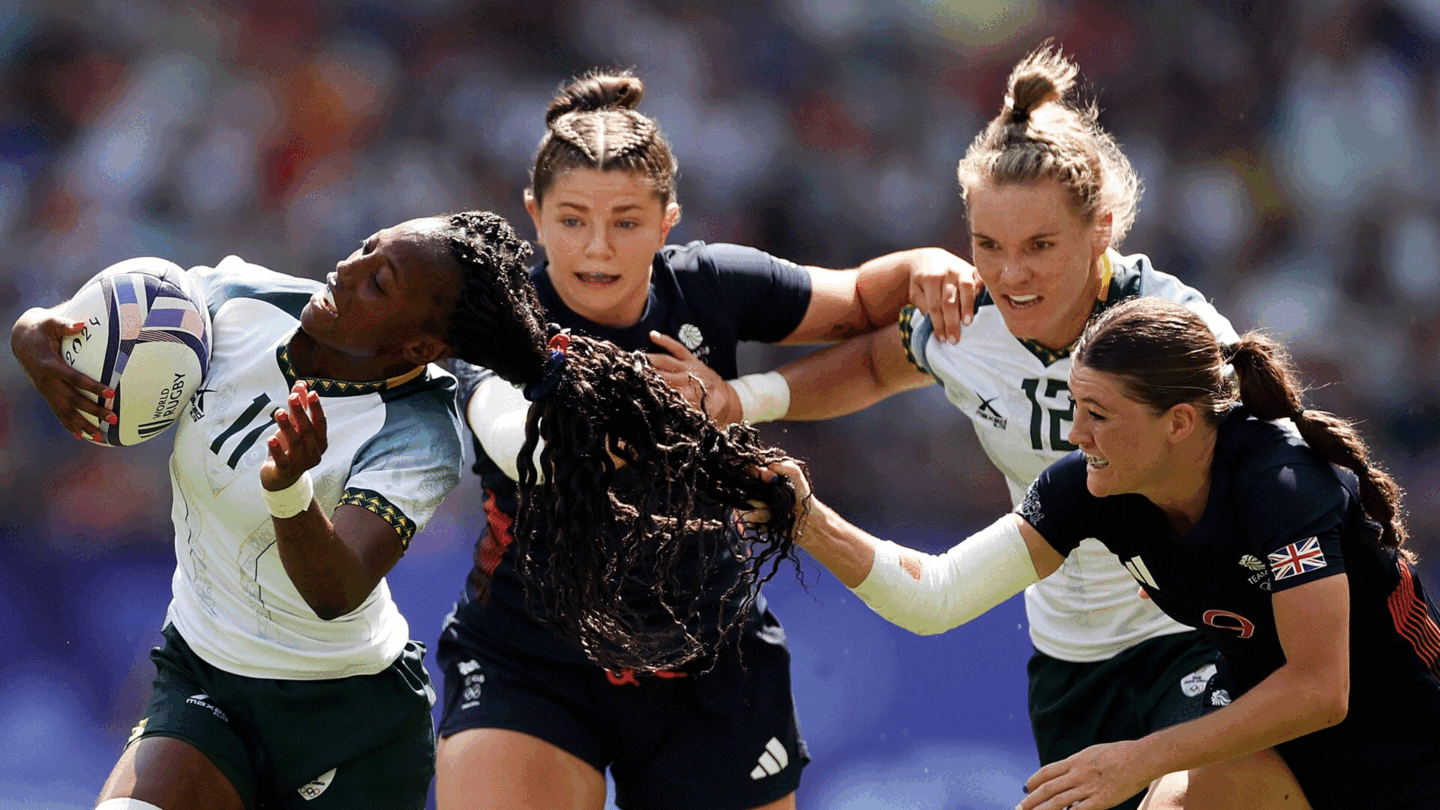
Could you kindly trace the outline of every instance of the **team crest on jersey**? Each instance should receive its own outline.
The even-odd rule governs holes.
[[[697,350],[702,344],[704,339],[703,334],[699,328],[695,325],[690,323],[686,323],[681,325],[678,331],[678,337],[681,342],[688,349],[693,352]]]
[[[1244,554],[1239,560],[1239,565],[1253,572],[1247,579],[1248,584],[1256,586],[1268,592],[1273,589],[1268,566],[1256,556],[1249,554]]]
[[[1000,399],[999,395],[986,398],[982,396],[977,391],[976,395],[981,401],[974,413],[975,418],[981,419],[1000,430],[1005,430],[1009,420],[995,407],[995,402]]]
[[[1195,697],[1204,692],[1210,681],[1217,671],[1216,665],[1208,662],[1182,678],[1180,684],[1182,692],[1186,697]]]

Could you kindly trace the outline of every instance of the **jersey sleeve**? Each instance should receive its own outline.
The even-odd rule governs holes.
[[[212,318],[226,302],[239,298],[253,298],[267,301],[296,316],[321,285],[312,280],[286,275],[245,261],[236,255],[226,257],[214,267],[196,266],[188,271],[192,281],[197,282]]]
[[[1202,319],[1221,344],[1231,344],[1239,342],[1239,335],[1227,318],[1218,311],[1203,294],[1171,275],[1148,268],[1148,260],[1144,266],[1148,269],[1142,276],[1142,294],[1158,297],[1182,305]]]
[[[360,506],[385,519],[399,535],[403,548],[407,549],[415,533],[422,529],[434,514],[445,495],[460,482],[463,459],[460,426],[452,404],[453,388],[447,385],[442,389],[424,392],[386,405],[386,421],[381,430],[357,451],[339,503]]]
[[[1341,537],[1349,504],[1349,493],[1332,469],[1313,463],[1291,463],[1270,467],[1237,488],[1241,495],[1238,518],[1246,523],[1245,532],[1252,553],[1267,564],[1274,593],[1344,572],[1345,565],[1341,547]]]
[[[806,268],[756,249],[737,245],[693,243],[670,257],[675,266],[692,263],[702,270],[713,274],[722,303],[730,313],[738,339],[774,343],[786,338],[798,328],[808,310],[812,291],[810,273]]]
[[[484,381],[497,375],[492,370],[471,364],[457,358],[452,358],[445,361],[445,367],[456,379],[456,400],[458,413],[463,415],[466,411],[467,404],[475,392]]]
[[[1053,548],[1063,556],[1067,556],[1085,539],[1096,535],[1093,525],[1096,499],[1090,495],[1086,486],[1086,473],[1084,455],[1077,450],[1065,456],[1043,471],[1031,484],[1015,512],[1037,530]]]
[[[913,305],[906,304],[902,309],[898,321],[902,342],[906,352],[907,359],[921,372],[934,376],[927,355],[928,342],[933,333],[933,327],[927,315],[921,312]]]

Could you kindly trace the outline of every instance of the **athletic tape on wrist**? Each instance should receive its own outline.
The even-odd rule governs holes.
[[[285,519],[292,517],[308,509],[314,495],[313,482],[307,470],[295,483],[285,489],[277,491],[272,491],[262,487],[262,496],[270,514],[276,518]]]
[[[729,382],[741,405],[743,420],[753,423],[759,423],[773,421],[784,417],[789,410],[791,394],[788,383],[780,372],[772,371],[763,373],[744,375]]]

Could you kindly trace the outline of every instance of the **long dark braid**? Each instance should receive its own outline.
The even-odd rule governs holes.
[[[546,343],[556,330],[545,327],[541,308],[526,274],[493,257],[520,255],[489,215],[469,213],[450,216],[446,238],[458,263],[487,269],[488,281],[469,280],[456,319],[485,340],[470,340],[477,354],[463,359],[494,370],[501,378],[541,394],[528,413],[525,444],[519,455],[519,509],[512,529],[529,609],[597,663],[610,669],[662,670],[709,658],[717,651],[713,639],[729,639],[745,618],[762,584],[775,575],[783,559],[798,561],[792,538],[801,509],[789,480],[762,481],[752,473],[786,456],[782,451],[762,444],[756,431],[747,424],[720,428],[662,380],[643,353],[625,351],[608,342],[569,334],[562,362],[553,361]],[[728,524],[731,509],[753,503],[764,504],[773,519],[746,537]],[[739,572],[717,605],[710,575],[732,557]],[[541,440],[546,444],[535,464],[535,449]],[[703,626],[713,612],[714,634]],[[738,609],[721,609],[738,596]]]

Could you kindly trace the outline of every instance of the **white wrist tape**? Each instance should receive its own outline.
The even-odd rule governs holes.
[[[790,389],[788,383],[780,372],[772,371],[767,373],[750,374],[728,381],[741,405],[744,420],[753,423],[759,423],[773,421],[783,418],[790,408]]]
[[[262,487],[262,497],[271,515],[281,519],[290,518],[308,509],[314,495],[313,482],[307,470],[295,483],[285,489],[277,491],[272,491]]]
[[[1015,517],[1007,515],[939,556],[911,551],[889,541],[880,541],[875,548],[874,562],[867,578],[851,590],[885,619],[917,634],[928,635],[942,633],[981,615],[1039,579]],[[902,553],[920,559],[921,567],[918,580],[902,564]]]

